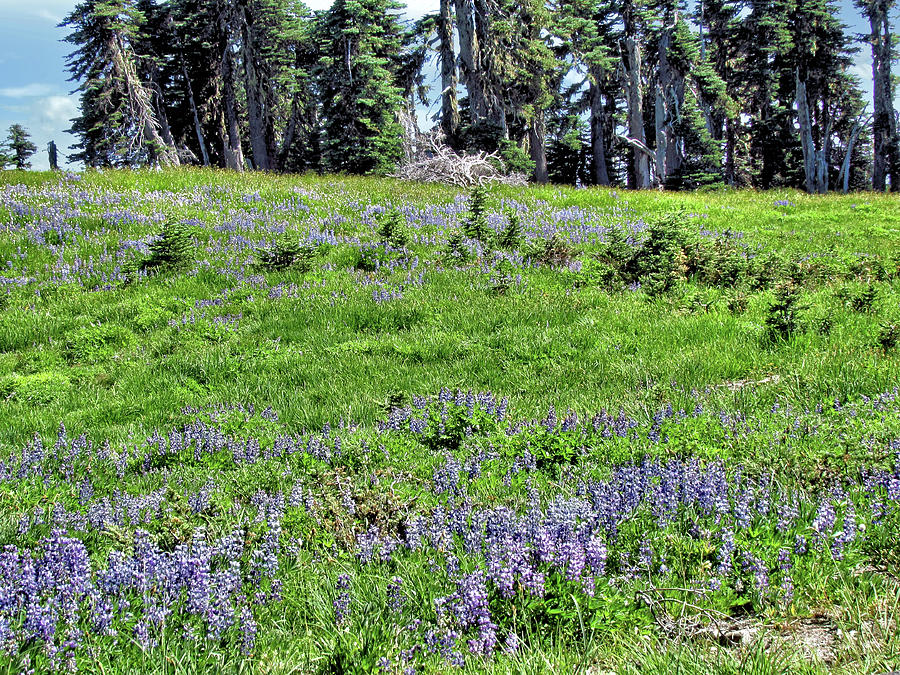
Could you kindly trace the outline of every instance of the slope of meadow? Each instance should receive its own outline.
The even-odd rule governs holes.
[[[291,177],[179,171],[72,174],[0,173],[0,662],[5,671],[74,669],[86,672],[482,672],[879,672],[900,668],[900,399],[900,199],[884,195],[810,196],[792,192],[631,193],[603,190],[493,188],[477,199],[455,189],[361,178]]]

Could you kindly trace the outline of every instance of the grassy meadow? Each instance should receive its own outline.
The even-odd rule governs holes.
[[[71,174],[0,172],[0,545],[0,672],[320,673],[541,672],[630,673],[880,673],[900,668],[900,198],[868,194],[810,196],[792,191],[667,193],[545,187],[477,191],[368,178],[269,175],[181,170]]]

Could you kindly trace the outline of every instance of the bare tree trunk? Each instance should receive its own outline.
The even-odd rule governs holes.
[[[641,88],[641,56],[639,47],[634,37],[628,36],[624,39],[623,57],[625,62],[628,134],[630,139],[638,144],[646,146],[646,138],[643,120],[643,98]],[[650,158],[647,153],[637,151],[633,152],[634,189],[645,189],[652,186],[652,179],[650,165]]]
[[[900,142],[897,136],[897,126],[893,108],[891,74],[892,40],[888,16],[889,0],[875,0],[868,4],[867,11],[870,23],[873,64],[873,143],[874,147],[873,190],[885,191],[889,174],[892,191],[900,190]]]
[[[853,125],[849,138],[847,147],[838,178],[838,182],[842,182],[842,190],[845,195],[849,190],[850,170],[850,166],[854,147],[860,133],[867,123],[862,120],[862,115]]]
[[[130,139],[129,150],[142,147],[150,156],[152,162],[157,162],[165,166],[180,164],[174,144],[168,145],[159,132],[160,125],[153,99],[155,93],[143,83],[137,71],[134,56],[121,34],[116,33],[108,42],[108,47],[113,69],[124,85],[129,112],[130,121],[140,132]]]
[[[609,186],[610,182],[607,168],[606,147],[605,111],[600,80],[604,74],[598,69],[594,69],[591,79],[589,93],[591,108],[590,126],[591,132],[592,162],[592,174],[595,185]]]
[[[488,0],[473,0],[475,32],[479,49],[479,62],[482,91],[481,95],[485,106],[485,115],[487,120],[501,130],[504,138],[509,138],[506,112],[497,80],[497,75],[494,60],[494,50],[498,47],[494,42],[494,36],[491,24],[491,9]]]
[[[222,59],[223,102],[226,130],[224,153],[227,168],[243,172],[244,161],[241,143],[235,88],[233,57],[230,50],[230,44],[227,44]]]
[[[155,105],[160,126],[160,134],[165,146],[170,149],[170,159],[173,166],[180,166],[180,158],[177,149],[176,144],[169,125],[164,103],[161,92],[156,92],[155,97],[156,100]]]
[[[798,71],[795,76],[796,82],[796,100],[799,130],[804,167],[805,187],[808,193],[816,193],[815,176],[815,149],[813,139],[805,81],[801,79]]]
[[[484,99],[484,88],[480,63],[479,44],[476,36],[472,0],[455,0],[456,22],[460,48],[460,69],[463,82],[466,88],[473,123],[485,119],[487,110]]]
[[[439,30],[441,70],[442,102],[441,127],[447,139],[451,141],[455,136],[460,123],[457,98],[457,90],[458,80],[455,50],[453,40],[453,26],[450,0],[440,0]]]
[[[735,160],[736,148],[736,141],[735,120],[729,116],[725,121],[725,134],[726,138],[725,153],[725,180],[728,185],[734,186],[736,182],[736,164]]]
[[[244,81],[247,104],[248,127],[254,169],[266,171],[272,168],[268,145],[266,139],[265,110],[264,111],[265,98],[258,72],[256,55],[253,43],[253,16],[245,4],[241,11],[242,45],[244,73]]]
[[[198,112],[190,78],[186,66],[183,62],[182,67],[182,71],[185,81],[189,103],[192,113],[195,131],[200,149],[203,165],[210,166],[210,158],[207,149]]]
[[[529,135],[530,157],[535,163],[534,177],[536,182],[541,183],[547,183],[549,179],[545,141],[545,127],[543,110],[540,110],[535,113],[534,117],[529,126]]]

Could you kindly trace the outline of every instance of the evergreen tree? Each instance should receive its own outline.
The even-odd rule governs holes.
[[[873,61],[873,143],[874,147],[873,176],[873,189],[885,191],[889,177],[892,191],[900,191],[900,138],[896,113],[893,106],[896,90],[896,84],[891,73],[892,63],[898,57],[891,29],[891,13],[896,11],[898,5],[897,0],[857,0],[856,5],[861,8],[870,25],[871,31],[866,39],[871,45]]]
[[[15,168],[19,170],[23,170],[31,168],[30,157],[36,153],[37,147],[30,139],[30,134],[22,125],[17,123],[10,126],[8,130],[8,135],[6,144],[9,154],[6,158],[9,163],[14,164]]]
[[[72,158],[91,166],[110,166],[154,164],[178,164],[178,157],[174,147],[167,145],[160,133],[160,125],[153,102],[154,96],[139,74],[142,57],[135,52],[135,44],[141,40],[141,28],[145,19],[133,0],[86,0],[79,3],[59,26],[72,29],[65,40],[78,48],[68,57],[67,66],[72,80],[79,82],[78,90],[81,95],[81,114],[74,119],[71,132],[80,138],[73,148],[78,151]]]
[[[598,185],[610,185],[612,181],[612,156],[615,120],[616,96],[617,85],[615,75],[617,64],[617,51],[613,48],[622,39],[614,22],[615,13],[607,0],[572,0],[560,4],[557,25],[557,35],[563,48],[560,52],[561,57],[568,60],[572,71],[584,74],[588,88],[580,105],[563,114],[563,118],[568,118],[585,110],[589,111],[590,150],[586,155],[590,160],[590,173],[583,178],[586,183]],[[552,144],[551,163],[558,166],[551,170],[552,174],[559,175],[562,160],[561,149],[566,146],[575,152],[575,135],[579,133],[573,121],[560,126],[565,129],[564,141]]]
[[[329,11],[320,14],[316,34],[320,55],[317,71],[317,87],[320,96],[323,139],[323,163],[329,170],[357,173],[384,173],[392,169],[402,154],[402,130],[398,121],[398,114],[403,105],[403,91],[398,85],[395,60],[401,49],[401,29],[395,13],[401,6],[393,0],[337,0]]]

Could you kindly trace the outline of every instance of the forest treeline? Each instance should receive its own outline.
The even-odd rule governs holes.
[[[84,0],[62,21],[74,50],[66,64],[80,95],[80,114],[73,122],[75,159],[91,167],[196,164],[234,169],[386,173],[424,146],[416,120],[417,105],[434,111],[432,133],[457,152],[495,152],[507,170],[526,172],[539,182],[684,188],[723,184],[764,188],[791,186],[817,193],[837,189],[900,189],[900,143],[891,69],[898,52],[892,30],[898,0],[856,0],[871,31],[855,36],[838,18],[838,6],[829,0],[701,0],[693,6],[674,0],[440,0],[439,11],[413,22],[403,19],[403,6],[394,0],[336,0],[330,10],[313,12],[297,0]],[[874,110],[868,105],[851,67],[858,49],[872,50]]]

